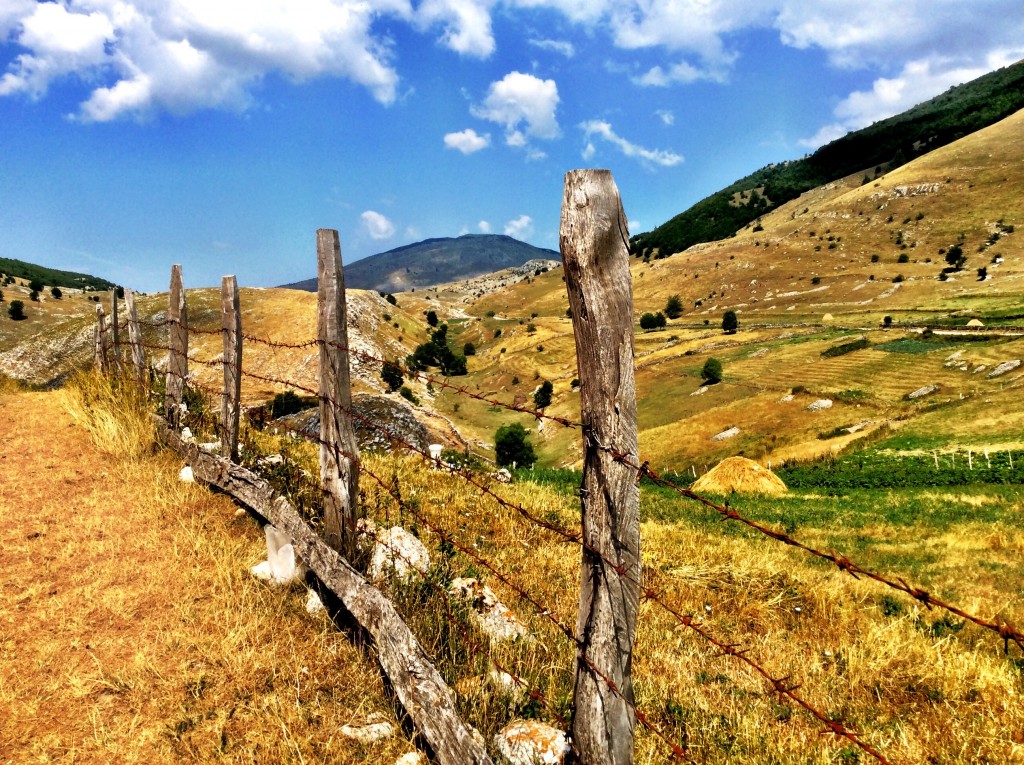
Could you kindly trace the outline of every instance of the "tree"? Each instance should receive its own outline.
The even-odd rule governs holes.
[[[0,291],[0,302],[3,302],[4,300],[4,296],[2,291]]]
[[[499,427],[495,436],[495,443],[496,461],[499,467],[508,467],[514,464],[519,467],[531,467],[536,461],[536,455],[528,439],[528,434],[525,428],[516,422]]]
[[[463,356],[471,356],[476,354],[475,345],[471,342],[465,342],[463,349]]]
[[[666,322],[665,315],[660,312],[653,314],[655,313],[645,312],[640,319],[640,327],[646,331],[666,327]]]
[[[62,291],[57,287],[55,286],[50,289],[51,294],[54,299],[62,299]]]
[[[11,319],[17,321],[25,319],[24,306],[23,302],[19,300],[13,300],[8,307],[8,313]]]
[[[721,382],[723,373],[721,361],[713,357],[708,359],[703,366],[701,373],[702,379],[711,384],[716,384]]]
[[[553,384],[549,381],[544,381],[534,394],[534,403],[538,409],[543,409],[551,404],[553,389]]]
[[[437,327],[439,322],[437,314],[435,310],[429,310],[426,314],[426,318],[427,322],[430,327]]]
[[[736,313],[730,309],[723,314],[722,329],[728,334],[733,334],[737,331],[738,325],[738,321]]]
[[[950,266],[956,270],[961,270],[966,260],[966,256],[963,255],[962,247],[958,244],[953,244],[947,251],[945,255],[945,260]]]
[[[677,319],[683,312],[683,306],[680,295],[676,294],[669,297],[664,309],[664,315],[669,319]]]
[[[42,291],[44,289],[45,285],[41,278],[36,277],[31,279],[28,286],[31,291],[38,292]]]
[[[393,305],[397,305],[397,300],[394,296],[394,295],[389,293],[385,297],[386,301]]]
[[[382,380],[387,386],[390,392],[394,392],[402,386],[403,380],[403,374],[402,369],[397,363],[390,361],[385,361],[382,366],[381,373]]]
[[[29,295],[30,300],[34,302],[38,302],[39,298],[39,292],[36,290],[32,290]]]

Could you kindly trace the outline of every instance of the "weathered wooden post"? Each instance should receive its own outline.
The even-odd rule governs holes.
[[[181,413],[180,409],[185,381],[188,373],[188,358],[187,310],[183,285],[181,266],[177,264],[172,266],[167,319],[169,324],[169,346],[168,369],[166,376],[165,412],[168,421],[175,429],[179,426]]]
[[[113,351],[112,368],[115,373],[119,373],[121,362],[120,333],[118,314],[118,306],[117,287],[110,289],[110,301],[111,305],[110,318],[110,322],[112,334],[112,347]]]
[[[345,292],[339,239],[337,230],[319,229],[317,235],[318,277],[318,332],[320,375],[320,469],[324,503],[324,530],[326,543],[352,561],[355,555],[356,523],[359,516],[358,497],[358,447],[351,419],[351,400]]]
[[[240,304],[236,277],[232,275],[222,277],[222,293],[221,297],[223,342],[223,365],[224,385],[222,397],[221,418],[222,422],[221,455],[235,462],[238,455],[238,438],[240,411],[240,393],[242,362],[242,340]]]
[[[128,334],[134,375],[141,391],[145,392],[148,384],[148,376],[146,367],[145,356],[135,300],[135,293],[130,289],[125,289],[125,300],[128,313]]]
[[[633,309],[626,219],[612,175],[608,170],[577,170],[566,173],[560,232],[560,243],[577,351],[583,431],[584,471],[581,491],[583,554],[577,634],[578,643],[572,734],[581,761],[593,765],[625,765],[633,762],[633,732],[636,720],[631,672],[632,647],[635,638],[641,575],[640,563],[637,412],[635,399]]]
[[[95,367],[102,373],[106,374],[107,370],[106,339],[105,313],[102,305],[96,304],[96,311],[97,321],[94,333],[94,359]]]

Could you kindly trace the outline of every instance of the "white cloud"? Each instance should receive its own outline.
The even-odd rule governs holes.
[[[531,39],[527,42],[532,46],[557,53],[567,58],[573,58],[576,52],[575,47],[571,42],[563,40],[543,39]]]
[[[665,167],[676,166],[684,161],[683,156],[667,150],[657,150],[647,149],[632,143],[616,134],[610,123],[600,120],[590,120],[579,125],[584,131],[588,142],[583,153],[583,158],[588,161],[595,155],[596,149],[590,140],[592,136],[597,136],[619,149],[625,156],[639,159],[644,162]]]
[[[634,83],[642,86],[657,87],[664,87],[679,83],[686,84],[704,80],[721,83],[726,81],[726,70],[720,66],[713,69],[700,69],[684,61],[673,65],[666,70],[659,65],[653,67],[641,75],[632,78]]]
[[[533,232],[533,219],[529,216],[524,214],[506,223],[504,229],[504,234],[511,237],[519,239],[523,239],[530,236]]]
[[[390,238],[394,233],[395,229],[394,225],[387,217],[380,213],[372,210],[367,210],[362,213],[360,217],[364,229],[369,236],[375,240],[382,240]]]
[[[675,124],[675,116],[673,111],[669,110],[657,110],[655,113],[664,125],[671,126]]]
[[[837,120],[821,128],[815,136],[799,141],[801,145],[811,148],[817,148],[848,133],[899,113],[913,106],[936,96],[953,86],[970,81],[991,70],[1013,62],[1005,59],[1005,55],[998,52],[991,55],[983,65],[975,67],[949,67],[948,62],[941,60],[920,60],[907,63],[897,77],[876,79],[869,91],[854,91],[837,105],[833,112]]]
[[[492,32],[490,10],[494,3],[488,0],[425,0],[418,9],[417,14],[421,26],[429,26],[441,22],[445,28],[440,41],[450,49],[464,55],[487,58],[495,51],[495,41]]]
[[[492,232],[491,224],[485,220],[481,220],[478,224],[478,228],[482,234],[488,234]]]
[[[509,145],[520,146],[524,144],[527,136],[542,139],[557,138],[560,132],[556,117],[556,111],[559,100],[557,86],[554,80],[543,80],[531,75],[515,71],[506,75],[502,80],[493,82],[483,103],[472,107],[471,112],[474,116],[491,121],[504,126],[506,130],[506,141]]]
[[[456,149],[466,155],[482,150],[490,145],[490,134],[479,135],[472,129],[467,129],[460,132],[451,133],[444,135],[444,143],[446,147]]]

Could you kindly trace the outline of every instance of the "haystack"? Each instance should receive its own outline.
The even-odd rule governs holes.
[[[822,319],[824,323],[825,322],[833,321],[834,319],[833,315],[830,313],[825,313]]]
[[[701,493],[728,494],[733,492],[749,494],[778,495],[787,493],[787,488],[783,481],[769,469],[747,458],[737,456],[726,458],[706,474],[698,479],[691,487],[694,492]]]
[[[983,323],[978,319],[972,319],[966,323],[966,327],[984,327]]]

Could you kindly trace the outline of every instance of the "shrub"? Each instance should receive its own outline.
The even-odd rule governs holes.
[[[495,436],[495,443],[496,463],[501,467],[509,467],[514,465],[520,467],[531,467],[536,461],[536,455],[528,439],[528,434],[525,428],[516,422],[499,427]]]
[[[403,373],[402,369],[397,363],[389,361],[385,361],[382,366],[381,373],[381,379],[387,385],[389,392],[393,392],[397,390],[402,386],[403,378]]]
[[[872,255],[870,259],[872,263],[876,263],[880,261],[880,256],[877,254],[872,254]]]
[[[463,351],[463,356],[472,356],[476,354],[475,346],[472,342],[468,342],[464,344]]]
[[[29,295],[30,300],[34,302],[38,302],[39,298],[39,292],[36,290],[32,290]]]
[[[18,321],[26,318],[24,311],[24,305],[22,301],[18,300],[13,300],[8,307],[8,314],[12,320]]]
[[[664,315],[647,312],[640,317],[639,325],[644,331],[649,331],[665,325]],[[659,323],[658,316],[662,316],[660,324]]]
[[[978,281],[984,281],[987,277],[987,267],[983,266],[978,268],[977,271]]]
[[[825,349],[821,353],[822,358],[831,358],[839,356],[869,347],[870,343],[866,337],[862,337],[855,340]]]
[[[389,303],[397,306],[397,300],[393,294],[388,294],[385,296],[385,300]]]
[[[909,263],[909,256],[905,253],[903,253],[898,256],[897,263]]]
[[[274,419],[299,412],[305,407],[303,400],[291,390],[286,392],[277,394],[272,401],[270,409],[271,417]]]
[[[963,254],[962,247],[958,244],[954,244],[948,248],[945,254],[945,261],[952,267],[957,270],[961,270],[966,260],[966,256]]]
[[[892,316],[886,315],[883,319],[883,325],[887,328],[892,326],[893,321]]]
[[[676,294],[669,297],[664,308],[664,315],[669,319],[676,319],[683,313],[683,307],[680,295]]]
[[[426,312],[426,318],[427,322],[430,327],[437,327],[439,322],[437,314],[435,310],[430,310]]]
[[[542,409],[550,405],[552,400],[553,386],[550,381],[544,381],[534,394],[533,399],[535,404],[538,409]]]
[[[712,357],[705,362],[701,371],[702,379],[706,381],[710,384],[716,384],[721,382],[723,373],[721,362],[717,359]]]
[[[579,378],[573,378],[570,384],[571,389],[575,390],[575,389],[579,388],[580,384],[580,382]]]
[[[821,280],[821,276],[813,276],[811,280],[811,285],[816,285],[820,284]]]
[[[898,283],[902,282],[906,279],[905,278],[902,274],[898,274],[897,276],[892,279],[893,283]]]
[[[537,328],[535,324],[531,322],[531,323],[527,324],[526,328],[527,334],[531,334],[535,333]]]
[[[737,331],[738,325],[738,319],[736,313],[731,310],[726,312],[723,316],[722,325],[723,330],[728,334],[733,334]]]
[[[409,387],[403,385],[399,390],[399,394],[404,398],[415,405],[419,405],[419,399],[412,391]]]
[[[30,291],[36,292],[40,292],[44,289],[45,285],[43,281],[37,277],[33,278],[29,281],[29,287]]]
[[[62,299],[62,291],[57,287],[52,287],[50,291],[53,298],[56,299]]]

